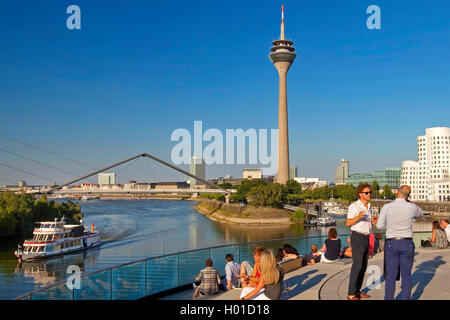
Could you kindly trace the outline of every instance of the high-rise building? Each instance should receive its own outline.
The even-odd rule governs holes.
[[[417,136],[417,145],[418,161],[404,161],[402,167],[401,184],[407,184],[411,186],[411,200],[432,201],[450,201],[450,154],[450,127],[434,127],[425,129],[425,136]]]
[[[27,185],[25,181],[18,181],[18,187],[26,187]]]
[[[291,180],[297,177],[298,177],[298,170],[296,166],[291,166],[290,168],[289,175],[289,179],[291,179]]]
[[[279,75],[279,99],[278,122],[278,132],[279,136],[278,141],[278,168],[276,182],[278,183],[285,184],[289,179],[289,154],[288,131],[287,98],[287,73],[296,56],[292,41],[285,39],[284,12],[282,5],[282,15],[280,39],[272,42],[273,46],[269,55],[270,58],[277,70]]]
[[[349,161],[342,158],[341,163],[339,166],[337,166],[335,173],[335,185],[339,185],[346,184],[349,177]]]
[[[98,184],[101,185],[115,185],[116,183],[116,177],[114,172],[112,173],[99,173],[98,176]]]
[[[205,180],[206,177],[205,172],[205,164],[202,158],[195,155],[191,158],[190,171],[190,173],[204,180]],[[190,180],[190,187],[193,188],[197,185],[202,184],[204,184],[202,182],[197,180],[197,179],[191,177]]]

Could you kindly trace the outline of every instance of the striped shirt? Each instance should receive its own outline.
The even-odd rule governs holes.
[[[202,281],[200,285],[199,292],[205,295],[212,295],[218,292],[219,290],[219,285],[221,281],[220,278],[219,272],[215,269],[211,267],[207,267],[203,269],[202,269],[198,275],[195,278],[196,281]]]

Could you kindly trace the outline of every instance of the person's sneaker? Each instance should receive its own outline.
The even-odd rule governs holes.
[[[197,286],[194,282],[193,284],[193,288],[195,289],[199,286],[198,285]]]

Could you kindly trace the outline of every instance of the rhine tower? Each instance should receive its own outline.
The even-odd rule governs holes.
[[[278,123],[278,168],[276,182],[278,183],[285,184],[289,179],[289,153],[288,130],[287,105],[287,81],[286,79],[288,71],[296,56],[292,41],[285,39],[284,24],[284,9],[282,5],[282,14],[280,39],[272,42],[273,46],[269,55],[272,62],[276,68],[279,74],[279,100]]]

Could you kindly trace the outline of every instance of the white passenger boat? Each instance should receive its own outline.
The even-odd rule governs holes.
[[[323,216],[318,218],[317,219],[317,226],[329,226],[336,225],[336,220],[328,216]]]
[[[91,230],[85,230],[84,224],[76,225],[66,225],[63,217],[60,221],[46,222],[39,222],[40,226],[33,231],[33,239],[24,241],[23,248],[19,245],[18,249],[15,253],[16,257],[21,261],[50,257],[87,249],[101,244],[100,235],[92,222]]]

